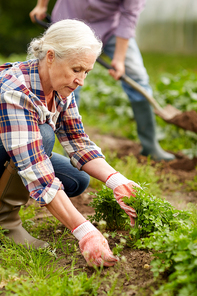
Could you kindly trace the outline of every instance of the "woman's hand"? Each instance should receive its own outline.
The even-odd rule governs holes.
[[[88,220],[80,225],[75,229],[72,232],[75,237],[79,240],[79,245],[81,252],[83,255],[89,266],[113,266],[119,259],[113,255],[112,251],[110,249],[107,241],[101,233],[101,232],[96,229]]]
[[[135,191],[136,193],[135,187],[139,187],[140,189],[140,186],[134,182],[126,178],[118,172],[112,174],[107,178],[106,185],[107,187],[112,189],[114,194],[115,199],[116,199],[120,206],[128,215],[130,219],[131,225],[132,226],[136,225],[135,224],[135,219],[137,216],[137,215],[134,209],[131,207],[125,204],[122,200],[122,198],[126,196],[127,197],[134,196],[135,198]]]

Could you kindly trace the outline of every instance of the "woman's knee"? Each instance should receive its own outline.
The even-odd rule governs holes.
[[[72,197],[82,194],[86,189],[89,185],[90,181],[90,177],[87,173],[83,172],[81,172],[81,175],[79,179],[78,178],[78,183],[79,185],[76,191],[72,193],[73,194],[69,197]]]
[[[65,185],[64,183],[64,188],[65,192],[69,197],[73,197],[77,196],[81,194],[85,191],[89,184],[90,180],[90,179],[89,175],[84,172],[81,171],[80,174],[78,174],[74,177],[69,176],[68,178],[70,179],[68,183],[68,179]]]
[[[73,197],[79,195],[88,187],[90,180],[90,178],[88,174],[83,171],[80,171],[76,168],[71,165],[70,160],[70,159],[64,156],[57,153],[53,153],[53,155],[51,159],[52,164],[54,169],[55,175],[62,183],[64,186],[64,190],[66,194],[70,197]]]

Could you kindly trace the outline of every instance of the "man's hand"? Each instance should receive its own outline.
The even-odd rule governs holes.
[[[35,15],[38,20],[43,20],[46,16],[48,5],[49,0],[38,0],[37,3],[37,4],[33,10],[31,11],[29,15],[32,22],[35,23]]]
[[[116,40],[116,42],[114,55],[112,60],[111,62],[111,66],[115,69],[111,69],[110,68],[109,73],[115,80],[121,79],[120,78],[124,73],[125,75],[125,61],[126,53],[128,48],[128,44],[129,40],[124,38],[118,37],[117,35]]]
[[[118,172],[112,174],[107,178],[106,185],[107,187],[112,189],[114,194],[115,199],[116,199],[120,206],[128,215],[130,219],[131,225],[132,226],[136,225],[135,224],[135,219],[137,216],[137,215],[134,209],[131,207],[125,204],[122,200],[122,198],[126,196],[127,197],[134,196],[135,198],[135,191],[136,193],[135,187],[139,187],[140,189],[140,186],[134,182],[126,178]]]
[[[122,75],[125,74],[125,68],[124,61],[121,61],[113,59],[111,62],[111,66],[114,68],[109,70],[109,74],[116,80],[119,80]]]
[[[88,220],[80,225],[75,229],[72,232],[75,237],[79,240],[79,245],[81,252],[83,255],[89,266],[113,266],[119,259],[113,255],[112,251],[110,249],[107,241],[101,233],[101,232],[96,229]]]

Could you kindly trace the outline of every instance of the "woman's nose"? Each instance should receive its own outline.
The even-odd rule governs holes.
[[[84,84],[84,80],[86,76],[85,75],[81,75],[75,78],[75,82],[80,86],[83,86]]]

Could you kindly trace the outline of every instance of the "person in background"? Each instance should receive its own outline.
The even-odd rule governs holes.
[[[145,0],[115,0],[111,1],[101,0],[57,0],[52,13],[52,21],[53,23],[63,19],[77,19],[82,20],[94,30],[96,34],[103,42],[103,52],[111,58],[111,65],[114,69],[109,70],[110,75],[117,81],[124,73],[141,85],[152,96],[152,90],[149,84],[149,78],[146,70],[143,64],[143,60],[135,39],[135,29],[138,17],[145,4]],[[151,106],[145,97],[126,83],[122,81],[122,86],[130,101],[134,114],[137,125],[137,133],[142,146],[141,154],[145,156],[150,155],[153,160],[158,161],[164,160],[169,161],[176,157],[172,154],[164,151],[156,138],[156,123],[154,114]],[[49,0],[38,0],[35,8],[30,13],[31,20],[35,23],[35,15],[39,21],[46,17],[47,8]],[[74,92],[78,106],[79,104],[79,93],[80,87]]]
[[[103,182],[113,190],[114,196],[122,209],[127,213],[130,219],[131,225],[135,224],[136,213],[134,209],[126,205],[121,199],[125,196],[135,195],[137,184],[123,176],[107,163],[99,147],[90,140],[84,129],[75,99],[74,92],[79,86],[83,86],[84,80],[89,72],[93,69],[94,64],[102,49],[102,43],[90,28],[81,21],[66,19],[55,23],[49,27],[42,36],[31,41],[28,50],[29,56],[34,58],[24,62],[6,63],[0,67],[0,202],[0,226],[6,231],[5,235],[12,239],[15,243],[40,248],[46,247],[48,244],[31,236],[23,227],[18,213],[22,205],[26,204],[30,196],[42,206],[46,207],[50,213],[69,229],[78,240],[81,251],[89,266],[113,266],[118,260],[112,253],[106,240],[101,233],[75,208],[70,200],[71,197],[80,195],[89,185],[89,175]],[[52,152],[55,141],[55,134],[69,157]]]

